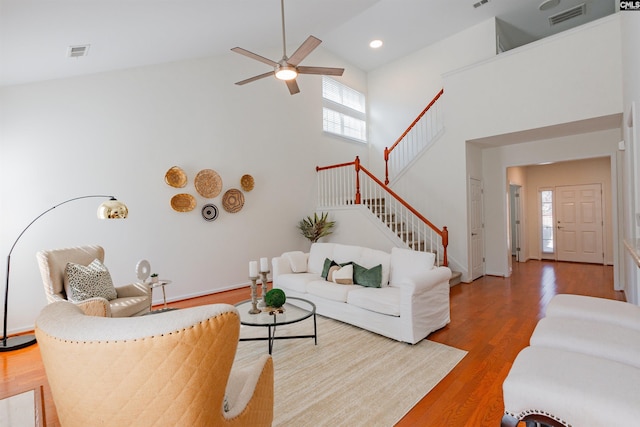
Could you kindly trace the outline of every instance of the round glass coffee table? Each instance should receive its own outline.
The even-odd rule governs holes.
[[[235,305],[240,315],[241,325],[259,327],[266,327],[268,331],[268,337],[260,337],[240,338],[240,341],[253,341],[264,340],[268,341],[268,348],[269,354],[272,354],[273,345],[275,340],[306,338],[313,338],[317,346],[317,337],[316,308],[313,302],[301,298],[291,297],[287,297],[283,313],[263,311],[257,314],[250,314],[249,312],[252,307],[252,300],[245,300]],[[289,336],[276,336],[276,330],[278,326],[300,322],[313,316],[313,334]]]

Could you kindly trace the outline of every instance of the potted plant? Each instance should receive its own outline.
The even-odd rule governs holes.
[[[308,239],[313,243],[317,242],[320,238],[328,235],[332,233],[332,229],[335,225],[335,221],[328,221],[328,212],[322,213],[319,217],[316,211],[313,217],[309,216],[300,221],[297,226],[303,236]]]
[[[157,283],[158,281],[158,274],[156,273],[154,273],[150,275],[152,283]]]

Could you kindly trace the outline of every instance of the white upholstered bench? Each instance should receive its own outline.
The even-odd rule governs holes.
[[[640,307],[623,302],[575,295],[557,295],[547,306],[546,317],[539,321],[530,339],[530,346],[520,352],[503,384],[505,411],[501,426],[515,426],[520,421],[530,421],[552,426],[617,426],[629,425],[640,417],[640,395],[637,391],[640,378]]]
[[[621,363],[598,357],[575,352],[546,347],[528,346],[519,353],[503,385],[505,412],[501,426],[516,426],[518,421],[533,421],[552,426],[572,426],[607,427],[632,425],[640,419],[640,396],[638,389],[640,382],[640,369]]]

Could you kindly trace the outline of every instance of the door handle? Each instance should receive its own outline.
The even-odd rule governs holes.
[[[565,227],[557,226],[558,229],[561,229]]]
[[[476,233],[471,233],[471,236],[475,236],[478,234]]]

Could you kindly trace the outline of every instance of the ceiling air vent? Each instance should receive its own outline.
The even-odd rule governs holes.
[[[80,45],[70,46],[68,47],[67,56],[70,58],[77,58],[87,56],[90,45],[86,44],[87,45]]]
[[[553,26],[566,21],[570,19],[578,17],[586,14],[586,2],[579,5],[571,8],[564,11],[551,16],[548,18],[551,26]]]

